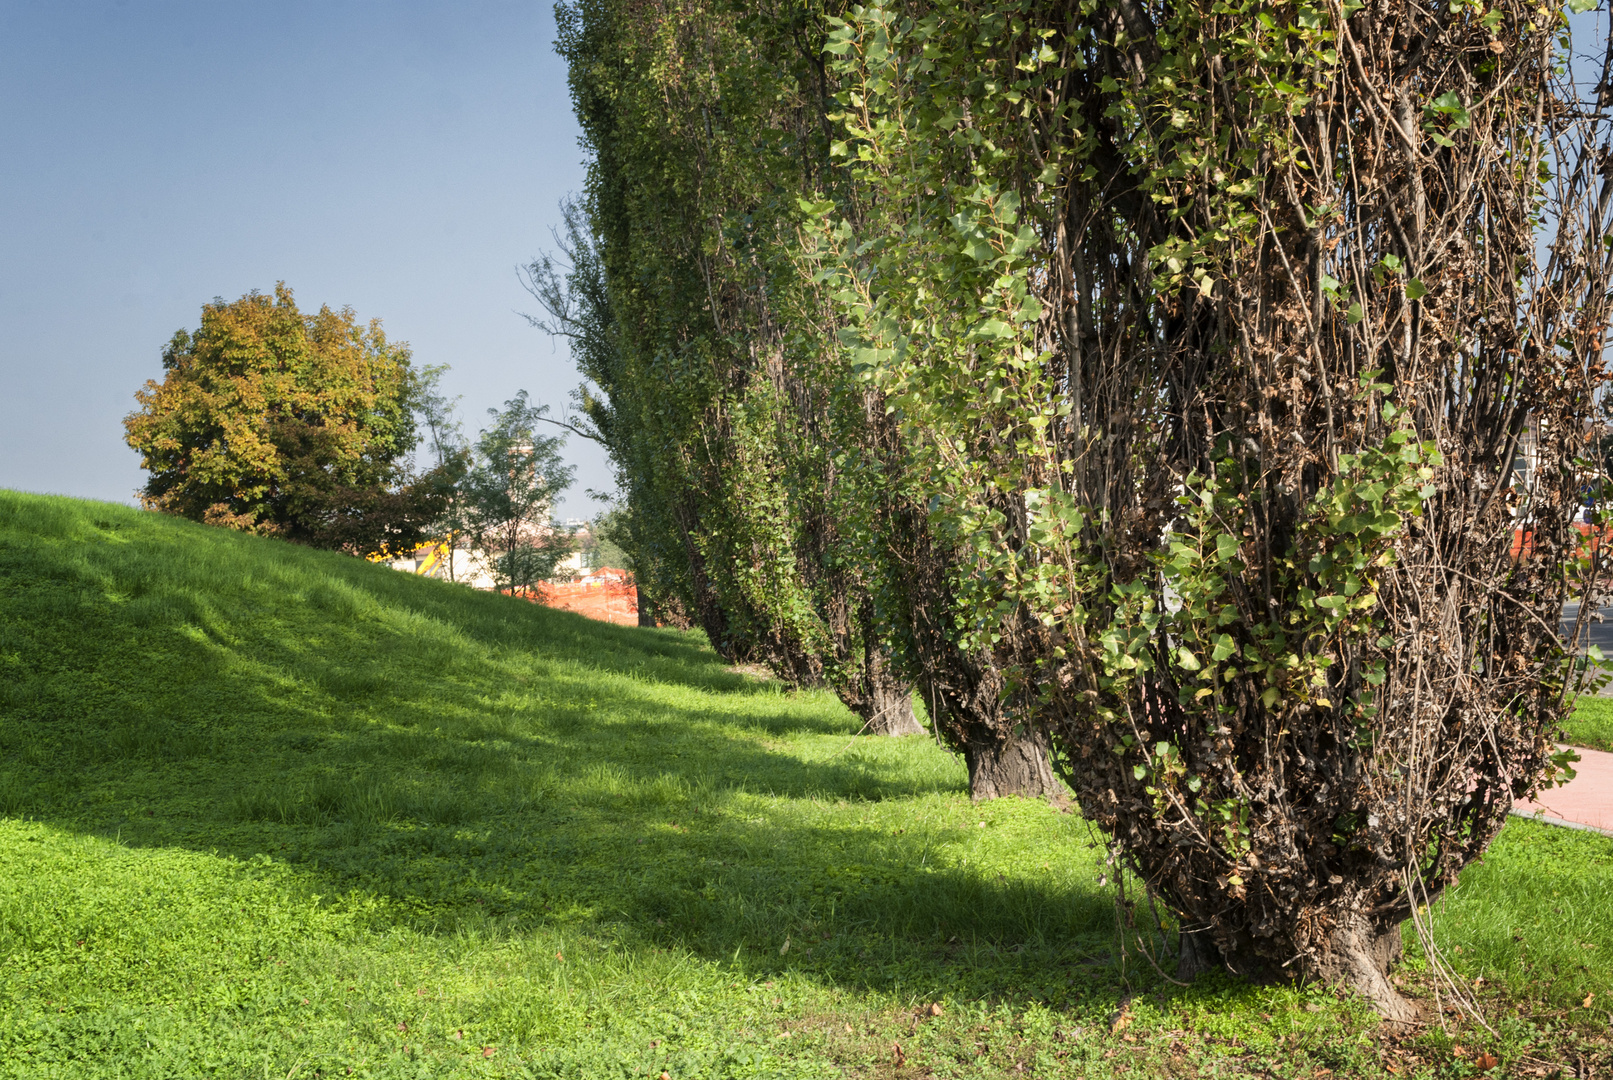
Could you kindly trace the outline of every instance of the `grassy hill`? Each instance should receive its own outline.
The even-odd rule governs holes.
[[[794,694],[725,668],[697,635],[619,627],[363,563],[104,504],[0,492],[0,1076],[742,1077],[1182,1074],[1279,1062],[1284,1070],[1374,1075],[1418,1065],[1457,1076],[1481,1045],[1503,1055],[1604,1055],[1613,955],[1613,841],[1517,821],[1435,914],[1450,959],[1506,1021],[1496,1038],[1470,1031],[1389,1041],[1358,1006],[1317,989],[1206,980],[1185,991],[1158,978],[1150,963],[1165,937],[1133,927],[1120,951],[1113,891],[1098,884],[1103,854],[1080,816],[1018,799],[971,807],[961,765],[929,740],[856,738],[856,721],[827,693]],[[1428,975],[1414,949],[1405,977],[1422,987]]]

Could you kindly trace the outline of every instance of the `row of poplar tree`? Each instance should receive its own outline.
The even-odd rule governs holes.
[[[696,623],[727,658],[764,662],[792,684],[830,686],[876,733],[913,731],[912,691],[967,766],[974,796],[1052,794],[1065,782],[1125,867],[1181,919],[1180,969],[1282,970],[1356,986],[1391,1017],[1415,1014],[1384,977],[1413,918],[1494,838],[1513,802],[1559,774],[1554,738],[1576,687],[1558,613],[1591,576],[1573,516],[1595,466],[1585,458],[1603,380],[1613,251],[1605,112],[1605,39],[1587,81],[1569,59],[1568,14],[1520,0],[990,0],[657,0],[575,0],[558,8],[560,41],[588,154],[587,192],[567,208],[564,260],[536,262],[531,284],[586,375],[578,423],[607,447],[617,468],[642,598],[660,620]]]

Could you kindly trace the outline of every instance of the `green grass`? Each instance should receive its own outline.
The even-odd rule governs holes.
[[[1575,746],[1586,747],[1603,751],[1613,751],[1613,698],[1585,696],[1578,700],[1573,716],[1565,725],[1568,742]]]
[[[971,806],[961,765],[926,738],[856,739],[857,721],[826,693],[793,694],[726,668],[696,635],[618,627],[365,564],[108,505],[0,492],[0,1077],[77,1076],[901,1077],[1276,1074],[1471,1076],[1471,1051],[1607,1061],[1605,997],[1613,990],[1613,841],[1516,820],[1434,913],[1445,951],[1504,1021],[1497,1041],[1457,1026],[1463,1055],[1442,1032],[1391,1040],[1360,1005],[1317,989],[1210,978],[1184,990],[1161,980],[1135,946],[1120,952],[1113,893],[1097,885],[1102,853],[1080,816],[1018,799]],[[1405,976],[1414,992],[1428,983],[1414,949]]]

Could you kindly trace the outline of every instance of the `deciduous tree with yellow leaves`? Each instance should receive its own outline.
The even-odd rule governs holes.
[[[235,301],[206,304],[198,330],[178,332],[163,351],[164,380],[149,382],[135,395],[141,408],[125,417],[126,439],[151,475],[138,496],[145,507],[208,523],[356,553],[408,548],[419,542],[450,487],[454,462],[417,477],[407,467],[416,439],[413,406],[423,386],[406,343],[388,341],[378,319],[362,325],[350,308],[300,312],[289,287],[279,282],[272,297],[255,291]]]

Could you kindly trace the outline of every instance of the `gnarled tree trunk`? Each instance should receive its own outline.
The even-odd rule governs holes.
[[[968,767],[971,799],[980,801],[1008,795],[1049,798],[1055,801],[1064,800],[1063,786],[1054,775],[1049,763],[1049,748],[1046,734],[1036,729],[1010,730],[1005,737],[964,742],[964,755]]]
[[[1048,737],[1042,730],[1015,724],[993,698],[976,694],[971,701],[964,702],[956,695],[933,689],[933,720],[944,741],[964,758],[967,767],[971,800],[977,802],[1012,795],[1028,798],[1046,798],[1061,804],[1068,800],[1068,793],[1051,768]]]
[[[917,719],[913,710],[911,685],[898,677],[891,671],[887,660],[882,653],[875,651],[867,659],[863,681],[865,691],[860,702],[854,709],[864,721],[864,732],[869,735],[900,736],[923,733],[924,729]]]

